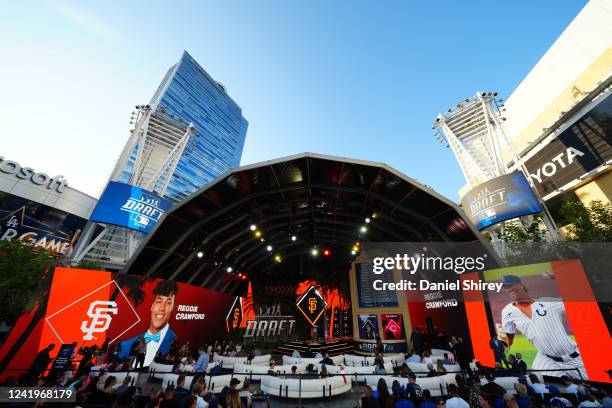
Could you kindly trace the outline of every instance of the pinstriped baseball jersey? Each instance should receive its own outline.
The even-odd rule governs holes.
[[[505,332],[513,335],[517,330],[525,336],[535,347],[540,352],[550,356],[564,356],[572,353],[576,351],[576,345],[570,341],[563,325],[563,317],[565,310],[563,303],[557,299],[551,298],[542,298],[534,301],[531,305],[532,316],[531,319],[512,303],[505,306],[502,311],[502,326]]]

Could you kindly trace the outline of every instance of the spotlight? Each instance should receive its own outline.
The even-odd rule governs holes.
[[[323,255],[327,257],[331,255],[331,250],[327,248],[326,247],[323,251]]]
[[[311,253],[311,255],[316,257],[317,255],[318,257],[319,252],[317,248],[312,248]]]
[[[261,238],[262,236],[262,232],[259,230],[255,230],[254,232],[254,236],[257,238]]]
[[[378,218],[379,214],[378,216],[378,213],[373,213],[371,217],[371,218],[375,219]]]
[[[260,238],[260,242],[263,242],[261,243],[265,242],[265,239],[264,238]]]
[[[361,226],[360,231],[361,233],[365,233],[367,232],[367,228],[364,224],[364,226]]]
[[[352,255],[356,255],[356,251],[353,249],[351,252]]]
[[[297,239],[297,238],[294,234],[291,238],[291,241],[295,242]]]
[[[366,216],[365,221],[368,225],[371,221],[372,220],[368,217],[367,218]]]
[[[270,245],[269,245],[266,247],[267,251],[271,252],[273,249],[274,248]]]
[[[255,224],[251,224],[253,225],[250,225],[250,230],[252,231],[256,231],[257,228]]]
[[[201,251],[199,251],[198,253],[197,251],[197,256],[198,258],[202,258],[204,255],[205,254]]]
[[[230,266],[229,265],[226,269],[227,273],[231,273],[233,270],[234,269]]]
[[[359,246],[358,245],[354,245],[352,248],[352,252],[356,253],[359,249]]]
[[[277,254],[277,255],[274,256],[274,258],[275,262],[280,263],[282,260],[281,256]]]

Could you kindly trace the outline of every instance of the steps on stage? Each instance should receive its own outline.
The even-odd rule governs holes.
[[[323,355],[328,352],[332,356],[352,353],[354,349],[352,339],[345,339],[331,340],[326,343],[321,342],[319,343],[315,343],[311,340],[299,341],[294,341],[283,345],[273,350],[274,353],[276,353],[290,356],[293,352],[295,350],[299,351],[302,356],[304,352],[309,351],[315,354],[319,352]]]

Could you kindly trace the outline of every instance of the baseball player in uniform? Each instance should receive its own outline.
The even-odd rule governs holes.
[[[577,368],[585,380],[587,377],[582,359],[578,351],[577,345],[571,342],[563,325],[563,316],[565,312],[564,304],[559,299],[551,298],[541,298],[535,300],[527,293],[527,289],[518,276],[512,275],[504,275],[500,281],[507,295],[513,300],[506,306],[501,311],[502,327],[507,334],[508,346],[512,345],[515,333],[519,331],[532,343],[537,350],[537,354],[532,364],[533,370],[560,369],[568,369],[572,371],[564,372],[550,372],[541,374],[555,376],[567,375],[578,377]]]

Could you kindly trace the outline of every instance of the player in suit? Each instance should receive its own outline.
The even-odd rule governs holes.
[[[154,298],[151,307],[150,325],[147,331],[143,333],[121,342],[121,350],[118,358],[123,360],[129,358],[131,350],[135,343],[139,338],[143,337],[146,343],[146,352],[144,362],[145,367],[151,364],[159,351],[163,355],[168,353],[172,342],[176,339],[176,335],[171,329],[168,323],[175,305],[176,296],[178,292],[178,285],[172,281],[160,281],[153,290]]]

